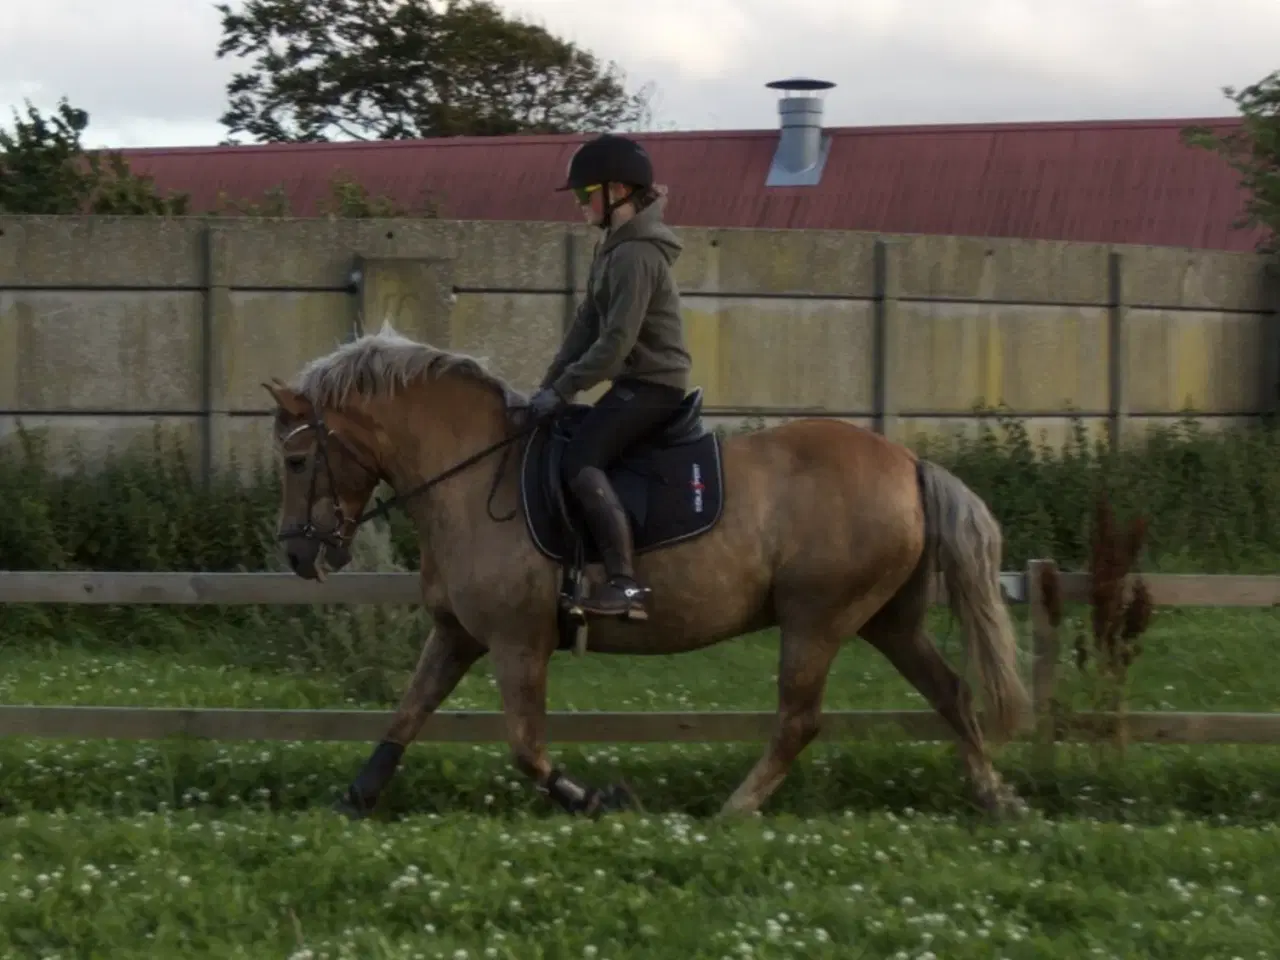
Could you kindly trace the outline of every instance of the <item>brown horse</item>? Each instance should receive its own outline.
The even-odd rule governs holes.
[[[706,433],[694,446],[711,457],[693,477],[698,511],[704,495],[721,497],[712,519],[656,545],[637,559],[637,570],[654,589],[648,622],[601,621],[591,624],[587,649],[600,653],[667,654],[689,651],[775,625],[781,632],[776,728],[764,752],[720,812],[757,811],[818,732],[825,680],[844,639],[859,635],[876,647],[927,699],[952,728],[978,800],[991,812],[1022,811],[1026,806],[993,770],[966,683],[944,660],[924,629],[932,570],[940,568],[985,700],[986,733],[1001,740],[1018,730],[1028,705],[1014,631],[999,591],[1002,533],[985,504],[955,476],[877,434],[840,421],[810,418],[724,439]],[[405,748],[480,656],[491,656],[515,765],[568,810],[591,812],[626,805],[628,793],[577,784],[552,766],[545,741],[545,698],[550,657],[563,646],[563,624],[557,601],[562,566],[541,549],[531,515],[529,426],[522,431],[524,397],[472,358],[408,340],[388,328],[348,343],[305,367],[293,385],[264,384],[278,405],[274,430],[283,467],[280,534],[295,573],[311,580],[347,562],[349,541],[380,478],[391,485],[420,535],[422,596],[434,624],[389,730],[338,805],[353,817],[369,812],[392,776]],[[651,488],[647,525],[675,515],[676,508]],[[690,461],[650,459],[660,469]],[[506,522],[524,507],[526,523]],[[600,576],[598,564],[587,563],[586,576]]]

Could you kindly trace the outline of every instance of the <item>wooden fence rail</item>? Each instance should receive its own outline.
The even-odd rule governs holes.
[[[191,573],[43,572],[0,572],[0,604],[207,605],[418,604],[418,575],[411,573],[350,573],[333,575],[320,585],[286,573]],[[0,705],[0,737],[154,740],[175,737],[216,740],[372,742],[382,736],[392,714],[384,711]],[[1180,744],[1280,744],[1280,713],[1220,713],[1142,712],[1125,714],[1081,713],[1064,716],[1053,708],[1060,643],[1041,589],[1045,568],[1057,569],[1052,560],[1031,562],[1025,571],[1001,573],[1001,586],[1009,603],[1029,605],[1032,640],[1032,689],[1036,721],[1022,735],[1050,749],[1055,742],[1087,742],[1121,735],[1128,742]],[[547,736],[554,742],[724,742],[765,740],[772,734],[773,712],[573,712],[551,712]],[[1156,606],[1280,607],[1280,576],[1148,575],[1144,577]],[[950,734],[933,710],[825,712],[822,739],[950,740]],[[418,738],[430,742],[505,743],[502,715],[496,712],[440,712],[431,718]],[[1058,578],[1064,603],[1088,602],[1089,576],[1083,573],[1064,573]]]

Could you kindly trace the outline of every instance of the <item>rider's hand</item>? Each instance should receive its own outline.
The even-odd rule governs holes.
[[[555,390],[549,387],[544,387],[535,392],[530,400],[529,406],[535,418],[542,419],[553,414],[566,404]]]

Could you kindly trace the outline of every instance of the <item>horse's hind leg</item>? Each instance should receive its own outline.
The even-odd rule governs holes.
[[[779,701],[775,731],[764,753],[723,806],[720,815],[755,812],[781,784],[799,755],[817,735],[820,729],[821,703],[828,674],[841,642],[840,632],[833,625],[786,625],[782,626],[778,683]]]
[[[405,749],[416,737],[429,717],[449,695],[473,665],[485,652],[485,648],[472,637],[453,618],[443,617],[437,619],[424,645],[417,666],[384,738],[376,747],[343,797],[334,807],[353,818],[363,816],[375,806],[378,798],[391,779]]]
[[[942,716],[957,737],[960,754],[980,803],[991,813],[1022,812],[1027,807],[1011,788],[1004,784],[992,764],[984,743],[983,735],[973,709],[972,697],[968,686],[942,656],[925,628],[926,594],[917,580],[872,619],[861,632],[861,636],[878,649]]]

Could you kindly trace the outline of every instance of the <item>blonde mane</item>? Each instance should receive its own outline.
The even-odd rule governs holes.
[[[295,388],[318,407],[340,408],[354,391],[359,396],[387,395],[422,379],[456,373],[497,391],[509,407],[523,405],[526,398],[489,369],[485,360],[414,341],[398,333],[387,322],[382,329],[341,345],[329,354],[310,361],[297,375]]]

